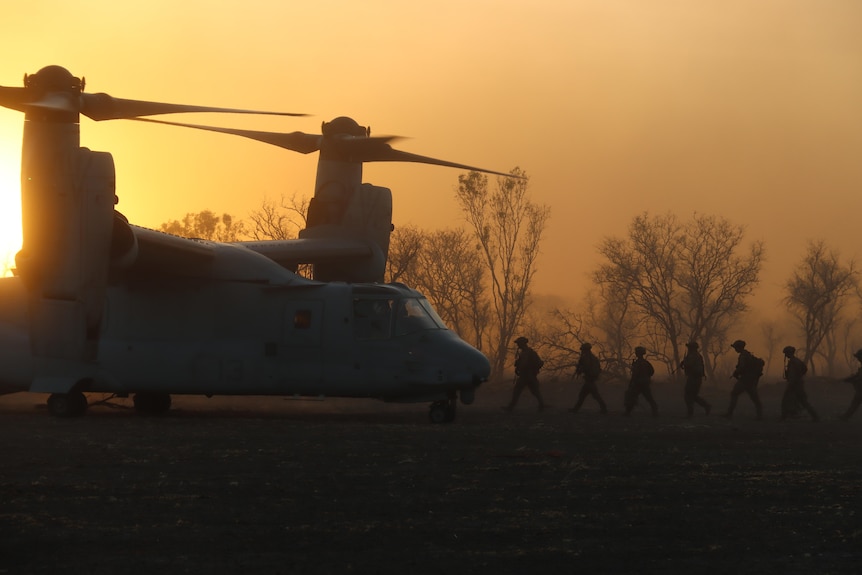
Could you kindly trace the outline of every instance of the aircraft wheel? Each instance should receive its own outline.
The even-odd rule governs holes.
[[[451,422],[455,420],[456,414],[456,409],[457,403],[454,399],[447,402],[446,411],[446,422]]]
[[[449,401],[437,401],[430,406],[429,417],[431,423],[440,424],[452,421],[455,418],[449,415],[453,412],[449,407]]]
[[[430,421],[435,424],[446,423],[454,421],[456,413],[455,402],[453,401],[444,401],[446,400],[434,402],[430,407],[429,416]]]
[[[75,417],[83,415],[88,407],[88,403],[85,395],[80,392],[74,391],[67,394],[61,394],[57,393],[49,396],[47,403],[50,414],[57,417]]]
[[[162,415],[169,411],[171,404],[171,398],[169,394],[163,393],[136,393],[133,399],[134,407],[137,413],[143,415]]]

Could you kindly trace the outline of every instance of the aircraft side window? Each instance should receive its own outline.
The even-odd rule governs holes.
[[[296,311],[294,317],[294,329],[310,329],[312,324],[312,315],[311,310],[307,309],[300,309]]]
[[[354,334],[357,339],[385,339],[391,336],[391,300],[381,299],[354,299]]]

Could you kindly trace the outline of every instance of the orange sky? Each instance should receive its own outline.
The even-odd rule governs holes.
[[[633,216],[643,211],[716,214],[748,226],[750,239],[764,239],[769,250],[763,285],[774,293],[804,253],[806,239],[820,237],[849,257],[860,257],[862,190],[862,3],[857,0],[482,0],[417,3],[391,0],[292,2],[280,0],[232,2],[154,0],[122,2],[33,0],[4,8],[0,31],[0,86],[19,86],[23,75],[55,63],[87,78],[87,90],[122,97],[205,105],[273,109],[315,114],[305,119],[187,116],[177,120],[270,130],[318,132],[320,123],[345,114],[371,126],[373,133],[407,136],[400,149],[499,170],[520,166],[531,176],[532,196],[552,209],[536,286],[540,293],[581,294],[595,260],[595,247],[604,235],[623,235]],[[228,136],[122,121],[97,123],[82,119],[83,145],[115,155],[121,209],[133,222],[154,227],[189,212],[210,209],[244,218],[266,197],[312,192],[316,159]],[[431,230],[461,224],[453,192],[459,171],[420,165],[369,164],[365,181],[393,188],[396,225],[414,224]],[[17,167],[22,115],[0,109],[0,225],[10,230],[17,219]]]

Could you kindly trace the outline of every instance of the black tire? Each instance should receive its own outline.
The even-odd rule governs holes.
[[[49,396],[47,403],[49,412],[52,416],[65,418],[82,416],[86,411],[88,404],[86,397],[83,393],[77,391],[73,391],[67,394],[62,394],[56,393]]]
[[[447,401],[439,401],[441,402],[436,402],[431,405],[429,413],[429,419],[432,424],[439,424],[446,423],[452,421],[450,418],[450,410]]]
[[[434,424],[450,423],[455,420],[456,414],[456,406],[457,404],[455,399],[443,400],[432,403],[429,413],[429,420]]]

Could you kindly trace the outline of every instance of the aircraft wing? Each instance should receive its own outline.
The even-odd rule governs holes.
[[[129,226],[133,231],[137,244],[137,254],[135,265],[151,269],[180,270],[197,269],[209,265],[214,257],[213,245],[209,242],[188,239],[137,226]]]
[[[345,238],[300,238],[300,239],[245,242],[235,242],[237,244],[267,257],[289,269],[294,269],[299,264],[303,264],[360,257],[368,257],[372,255],[372,250],[368,243],[357,239]]]

